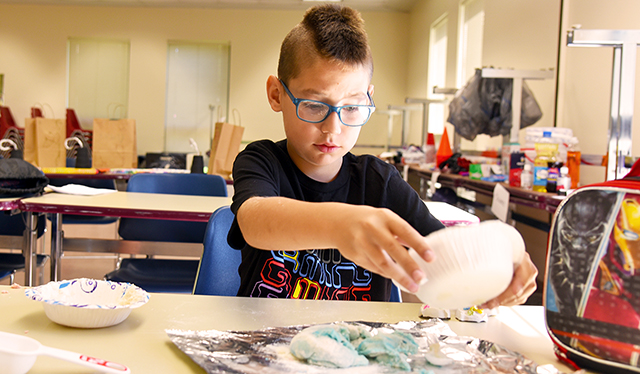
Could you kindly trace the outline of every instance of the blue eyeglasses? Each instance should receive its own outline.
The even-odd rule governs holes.
[[[325,120],[332,112],[336,112],[342,124],[353,127],[359,127],[364,125],[369,119],[371,115],[375,110],[375,105],[368,91],[367,96],[372,105],[355,105],[333,106],[320,101],[295,98],[283,81],[280,81],[289,97],[296,106],[296,113],[298,118],[303,121],[311,123],[319,123]]]

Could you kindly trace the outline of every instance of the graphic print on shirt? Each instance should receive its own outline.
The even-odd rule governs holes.
[[[260,297],[306,299],[357,300],[371,300],[371,289],[372,273],[356,265],[352,262],[344,260],[337,249],[328,249],[324,250],[290,251],[271,251],[272,258],[267,261],[261,271],[261,280],[255,284],[251,293],[251,297]]]

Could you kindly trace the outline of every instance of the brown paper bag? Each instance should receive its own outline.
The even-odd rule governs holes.
[[[224,122],[216,122],[215,127],[214,136],[212,141],[211,150],[208,167],[208,174],[215,174],[223,176],[226,179],[230,179],[234,160],[238,153],[244,131],[244,127]]]
[[[110,168],[137,168],[137,162],[136,124],[134,119],[127,119],[113,120],[96,118],[93,122],[93,139],[92,162],[93,168],[101,169]]]
[[[25,124],[24,159],[28,162],[40,167],[66,167],[66,151],[64,145],[66,137],[66,123],[65,119],[40,118],[25,118]]]

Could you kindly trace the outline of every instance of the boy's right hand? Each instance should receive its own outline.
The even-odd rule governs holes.
[[[336,246],[343,256],[357,264],[375,273],[394,280],[411,292],[417,292],[419,288],[427,279],[417,263],[409,255],[406,247],[411,247],[427,262],[434,261],[435,253],[427,246],[423,236],[404,220],[391,210],[366,206],[359,206],[347,205],[339,215],[340,219],[335,222]]]

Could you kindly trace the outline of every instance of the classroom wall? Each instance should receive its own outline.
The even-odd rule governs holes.
[[[238,108],[245,128],[244,142],[264,138],[279,139],[284,136],[279,115],[271,111],[265,98],[265,77],[275,73],[280,42],[285,35],[302,17],[303,11],[73,6],[25,5],[0,4],[0,73],[4,75],[4,104],[10,107],[19,125],[29,114],[29,108],[36,103],[46,103],[52,107],[56,117],[63,117],[66,104],[66,45],[68,36],[129,39],[131,44],[129,116],[138,122],[138,150],[140,154],[163,151],[167,45],[168,40],[205,41],[222,41],[231,43],[230,90],[230,109]],[[604,154],[606,150],[611,79],[612,49],[566,47],[566,32],[573,24],[581,24],[583,28],[640,29],[640,21],[635,16],[640,10],[637,0],[563,0],[485,0],[485,28],[483,46],[483,65],[519,69],[546,69],[555,67],[560,52],[557,117],[555,122],[555,80],[527,81],[543,111],[543,117],[535,126],[571,127],[578,138],[583,153]],[[406,97],[427,97],[427,79],[429,32],[431,24],[445,13],[449,15],[449,42],[446,87],[456,87],[458,0],[419,0],[410,13],[390,12],[363,12],[375,60],[374,97],[378,110],[362,131],[358,145],[378,145],[378,148],[360,147],[355,152],[380,152],[387,135],[387,115],[382,112],[390,105],[403,105]],[[422,112],[411,113],[410,143],[418,144],[421,140]],[[583,167],[583,184],[604,179],[604,167]],[[400,118],[395,118],[392,144],[399,144]],[[634,134],[634,155],[639,153],[640,135],[637,130]],[[562,27],[559,23],[560,5],[564,4]],[[640,113],[636,99],[635,113]]]
[[[485,0],[485,14],[482,61],[482,67],[526,70],[555,69],[557,61],[557,50],[560,15],[560,0]],[[408,96],[426,98],[430,26],[443,15],[448,15],[448,36],[446,88],[460,88],[457,82],[458,34],[459,0],[420,0],[411,12],[409,79],[407,90]],[[555,114],[555,94],[556,78],[542,81],[527,81],[544,115],[534,126],[553,126]],[[474,143],[482,142],[482,148],[489,147],[499,148],[503,142],[501,137],[491,138],[480,135]],[[419,113],[412,117],[412,134],[415,140],[420,138],[422,118]],[[475,144],[462,139],[462,149],[474,149]],[[448,125],[449,141],[453,141],[454,126]],[[521,143],[524,143],[524,131],[520,131]]]
[[[566,47],[567,32],[575,25],[581,25],[581,29],[640,29],[640,2],[633,0],[611,0],[604,2],[596,0],[564,0],[564,17],[561,30],[561,46],[560,78],[558,101],[558,126],[571,128],[580,141],[581,153],[603,155],[607,153],[612,76],[613,48],[609,47],[588,48],[584,47]],[[636,61],[636,69],[633,130],[632,153],[637,158],[640,153],[640,100],[640,80],[639,61]],[[604,167],[582,165],[581,170],[581,184],[600,182],[604,180],[606,171]]]
[[[558,37],[561,5],[559,0],[485,0],[485,28],[483,40],[483,67],[488,67],[525,70],[552,70],[557,73]],[[533,93],[544,115],[534,126],[550,127],[554,125],[555,111],[556,81],[555,76],[553,79],[535,80],[525,80],[527,84]],[[520,131],[520,142],[524,145],[524,131]]]
[[[279,114],[272,112],[266,100],[265,85],[268,75],[276,73],[280,43],[288,31],[302,19],[303,11],[163,8],[75,6],[21,5],[0,4],[0,74],[4,74],[4,105],[9,106],[17,122],[22,125],[34,103],[45,103],[51,106],[56,117],[63,118],[66,106],[67,62],[66,45],[68,37],[87,37],[129,39],[131,48],[130,54],[129,117],[137,120],[138,154],[162,151],[164,146],[164,130],[167,42],[171,40],[200,41],[225,41],[231,44],[229,109],[239,109],[242,124],[245,128],[244,142],[263,138],[280,139],[284,137]],[[375,61],[374,80],[376,105],[383,106],[404,100],[407,78],[409,14],[397,12],[363,12]],[[384,144],[386,137],[387,116],[375,114],[361,133],[360,144]]]
[[[420,0],[411,12],[411,22],[409,48],[411,52],[408,67],[407,97],[418,98],[427,98],[428,93],[428,68],[430,29],[433,23],[447,13],[449,19],[448,24],[447,71],[446,88],[456,88],[456,72],[455,63],[456,59],[458,4],[457,0],[440,1],[436,0]],[[423,122],[422,111],[411,113],[411,139],[414,144],[419,144],[421,140]]]

